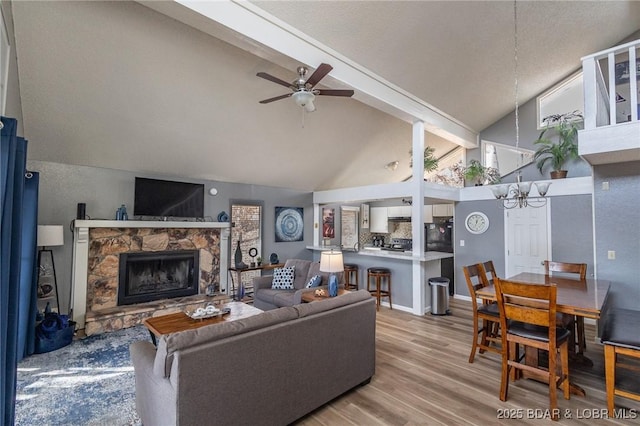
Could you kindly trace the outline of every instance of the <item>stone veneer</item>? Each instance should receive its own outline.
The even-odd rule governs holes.
[[[87,308],[85,330],[86,336],[129,327],[139,324],[147,317],[179,311],[191,306],[199,306],[208,299],[205,295],[208,284],[220,282],[220,229],[177,228],[93,228],[89,232],[89,247],[87,281]],[[140,304],[121,306],[117,305],[118,293],[119,257],[120,253],[189,250],[198,249],[200,253],[199,295],[175,299],[154,301]]]

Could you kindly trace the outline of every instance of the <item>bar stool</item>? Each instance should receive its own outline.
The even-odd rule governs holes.
[[[376,297],[377,302],[376,309],[379,310],[381,297],[388,297],[390,309],[392,309],[391,292],[391,272],[388,268],[378,267],[371,267],[367,269],[367,289],[372,295]],[[381,286],[383,283],[382,279],[386,279],[387,290],[382,290]],[[375,289],[371,290],[370,286],[372,277],[374,279]]]
[[[352,289],[358,290],[359,286],[359,266],[355,264],[345,263],[344,265],[344,269],[345,289],[348,290]],[[355,274],[355,281],[351,282],[352,274]]]

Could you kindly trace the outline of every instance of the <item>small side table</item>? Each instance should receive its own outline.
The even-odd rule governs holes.
[[[325,300],[331,298],[328,294],[328,290],[325,290],[326,295],[322,296],[317,296],[314,291],[311,291],[303,293],[301,299],[302,301],[307,303]],[[344,289],[339,289],[338,292],[338,296],[340,296],[349,293],[349,291]]]
[[[259,266],[242,268],[236,268],[232,266],[228,267],[229,272],[235,272],[237,278],[238,286],[242,285],[242,273],[249,271],[255,271],[272,270],[276,268],[280,268],[284,266],[283,262],[276,264],[268,264]],[[232,287],[231,295],[235,301],[237,296],[236,293],[236,287],[234,279],[232,273],[231,277]]]

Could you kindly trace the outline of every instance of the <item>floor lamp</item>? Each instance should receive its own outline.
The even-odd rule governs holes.
[[[51,290],[55,292],[57,310],[60,311],[60,308],[56,275],[54,259],[52,250],[46,247],[60,246],[64,245],[64,240],[63,225],[38,225],[37,234],[37,246],[42,247],[38,252],[38,263],[39,277],[41,275],[46,276],[46,265],[42,264],[43,257],[43,253],[48,252],[51,259],[51,265],[53,281],[53,287]],[[40,278],[38,281],[38,289],[41,290],[40,285]],[[43,293],[45,298],[51,292]]]

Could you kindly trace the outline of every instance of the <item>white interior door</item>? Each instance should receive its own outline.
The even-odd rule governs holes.
[[[505,235],[507,251],[506,256],[506,274],[507,278],[522,272],[544,273],[543,261],[549,258],[550,246],[550,239],[548,223],[549,209],[549,204],[542,208],[517,208],[506,211],[505,224]]]

